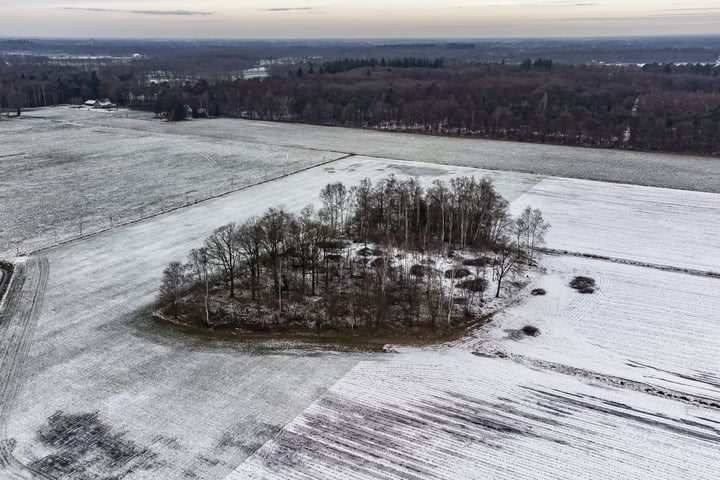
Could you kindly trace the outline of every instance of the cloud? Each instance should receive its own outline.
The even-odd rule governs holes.
[[[134,10],[112,9],[104,8],[82,7],[57,7],[66,10],[76,10],[94,12],[117,13],[126,13],[142,15],[180,16],[205,16],[214,15],[214,12],[204,11],[180,10]]]
[[[575,0],[558,0],[545,3],[509,4],[475,4],[471,6],[479,6],[491,8],[506,8],[510,9],[527,8],[541,8],[556,7],[560,6],[565,7],[584,7],[597,6],[597,3],[580,3]]]
[[[720,10],[720,8],[704,7],[699,7],[695,8],[671,8],[659,10],[662,11],[716,11]]]
[[[303,11],[312,11],[315,9],[311,7],[276,7],[274,8],[268,8],[260,9],[260,11],[273,12],[282,12]]]

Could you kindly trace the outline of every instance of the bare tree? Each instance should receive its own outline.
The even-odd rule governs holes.
[[[259,283],[260,271],[261,250],[263,242],[263,231],[260,225],[258,217],[252,217],[244,222],[237,230],[237,234],[236,238],[239,254],[243,257],[250,272],[250,277],[251,295],[253,300],[257,300],[257,288]]]
[[[273,276],[276,293],[278,297],[278,311],[282,312],[282,274],[283,258],[287,245],[288,230],[291,219],[290,215],[282,209],[271,208],[261,219],[259,224],[263,232],[262,239],[262,244],[266,254],[267,260],[273,271]]]
[[[550,226],[545,222],[539,209],[533,209],[528,205],[515,220],[512,225],[516,243],[523,252],[527,260],[528,265],[532,265],[536,248],[544,242],[544,237]]]
[[[160,301],[166,304],[170,304],[172,310],[173,318],[178,319],[178,303],[186,287],[186,275],[184,267],[180,262],[175,261],[170,263],[168,267],[163,272],[163,277],[160,289],[159,296]]]
[[[514,240],[519,249],[527,249],[528,229],[530,221],[531,211],[531,207],[526,207],[523,211],[512,223],[512,233],[514,237]]]
[[[313,219],[314,213],[313,206],[309,204],[303,209],[299,218],[291,218],[289,226],[289,243],[293,251],[295,257],[300,263],[302,279],[302,292],[305,293],[306,284],[307,270],[311,266],[313,253],[313,248],[316,241],[316,235],[314,235],[318,223]],[[312,281],[314,281],[314,269]]]
[[[190,252],[188,265],[195,275],[196,283],[203,285],[203,293],[204,319],[206,326],[210,327],[209,302],[209,258],[206,247],[205,248],[194,249]]]
[[[510,275],[521,272],[521,255],[517,245],[506,239],[496,247],[495,251],[496,255],[493,267],[493,274],[494,278],[497,282],[497,288],[495,298],[499,298],[501,289],[501,284],[504,279]]]
[[[543,244],[545,239],[545,235],[550,228],[550,224],[544,221],[541,211],[538,209],[534,209],[531,214],[528,226],[527,249],[528,265],[531,265],[533,262],[535,251],[538,246]]]
[[[319,212],[320,218],[326,221],[333,232],[338,232],[344,228],[345,218],[345,214],[348,198],[346,186],[339,182],[329,184],[321,190],[320,197],[323,205]]]
[[[234,298],[234,281],[236,274],[238,259],[237,227],[233,222],[217,229],[206,239],[205,244],[206,249],[210,262],[220,267],[223,272],[229,287],[229,296]]]
[[[367,244],[369,234],[370,222],[370,218],[372,206],[372,187],[371,182],[367,179],[363,179],[357,187],[352,187],[351,192],[351,196],[353,200],[355,229],[364,243]]]

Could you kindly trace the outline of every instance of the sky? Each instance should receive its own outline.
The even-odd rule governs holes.
[[[1,24],[0,36],[95,38],[236,38],[240,39],[327,38],[472,38],[573,37],[711,34],[720,34],[720,1],[706,1],[650,0],[381,0],[168,0],[0,0]]]

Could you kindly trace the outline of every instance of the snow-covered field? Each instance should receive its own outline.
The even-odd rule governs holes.
[[[478,357],[452,350],[443,352],[406,352],[383,362],[372,360],[361,362],[322,397],[247,460],[225,480],[266,479],[462,479],[495,478],[502,479],[646,479],[717,479],[719,461],[718,442],[720,414],[631,391],[586,382],[551,371],[531,369],[508,361]]]
[[[345,156],[341,153],[241,142],[230,137],[222,139],[186,132],[182,136],[169,132],[156,132],[102,125],[96,118],[104,113],[57,108],[46,111],[63,113],[51,118],[22,118],[0,123],[0,197],[3,213],[0,217],[0,255],[6,256],[17,251],[26,253],[163,212]],[[72,115],[79,116],[78,121],[72,121]],[[153,122],[139,121],[144,125]]]
[[[512,204],[515,215],[526,205],[541,209],[544,217],[552,226],[547,236],[547,247],[582,254],[591,254],[644,263],[720,273],[720,195],[714,194],[560,178],[546,178]]]
[[[180,135],[195,135],[224,140],[231,139],[242,142],[335,152],[393,159],[521,172],[564,177],[579,178],[720,193],[720,159],[709,157],[685,156],[557,146],[527,143],[406,134],[354,129],[230,119],[214,119],[175,123],[158,122],[149,114],[123,111],[115,112],[72,110],[52,108],[33,111],[23,115],[49,118],[57,121],[99,125],[138,131]]]
[[[15,439],[14,456],[26,464],[55,452],[37,440],[37,433],[57,411],[65,414],[98,413],[101,419],[134,443],[162,459],[162,464],[136,468],[133,478],[177,478],[191,471],[203,478],[218,478],[231,470],[366,355],[317,353],[300,350],[262,354],[233,342],[206,342],[192,339],[136,319],[138,311],[154,300],[163,268],[172,260],[181,260],[217,226],[263,213],[269,206],[280,203],[290,210],[299,210],[308,202],[317,202],[319,191],[326,183],[340,179],[350,186],[364,178],[379,179],[391,174],[417,176],[424,181],[470,174],[492,176],[501,194],[514,199],[540,180],[536,177],[516,173],[486,172],[470,169],[353,157],[125,226],[44,252],[49,271],[41,310],[31,317],[33,335],[24,357],[23,377],[12,377],[23,385],[11,407],[5,407],[5,425],[0,425],[0,435]]]
[[[573,257],[547,257],[543,260],[548,272],[535,279],[530,288],[543,288],[548,294],[529,298],[521,305],[506,311],[494,322],[465,341],[466,345],[490,354],[502,352],[523,357],[531,364],[537,360],[654,385],[664,391],[677,390],[711,400],[720,404],[720,321],[720,279]],[[578,274],[596,279],[596,291],[592,294],[579,294],[567,285]],[[542,334],[538,337],[517,337],[511,333],[528,324],[538,327]]]
[[[304,479],[619,478],[715,479],[720,469],[720,279],[571,256],[544,256],[544,269],[531,272],[529,288],[545,287],[546,296],[531,297],[527,292],[484,328],[453,344],[423,348],[397,348],[397,354],[335,353],[290,346],[268,350],[260,345],[193,336],[149,321],[142,314],[156,294],[161,271],[169,261],[182,259],[217,226],[263,212],[269,206],[282,204],[291,211],[318,200],[319,189],[332,180],[352,185],[367,177],[376,180],[391,174],[416,176],[423,182],[460,175],[490,176],[516,212],[527,204],[540,208],[551,224],[548,247],[700,270],[714,270],[720,259],[716,236],[720,195],[658,189],[430,164],[433,150],[428,147],[416,163],[354,156],[194,204],[38,253],[25,261],[13,283],[13,296],[0,318],[0,478],[98,478]],[[87,216],[71,187],[53,184],[50,173],[86,176],[98,211],[116,211],[127,194],[131,205],[157,206],[173,192],[196,184],[200,197],[214,195],[211,169],[199,172],[193,160],[169,164],[167,172],[154,172],[144,160],[104,161],[67,140],[61,147],[68,156],[64,169],[51,144],[51,132],[31,158],[46,158],[37,169],[12,157],[0,157],[2,201],[9,229],[30,228],[28,242],[48,243],[53,231],[40,229],[43,211],[64,212],[70,224]],[[296,147],[302,166],[329,159],[313,148],[344,142],[353,148],[401,150],[417,137],[399,136],[395,147],[382,134],[282,125],[237,122],[246,129],[224,145],[230,121],[165,125],[147,117],[50,109],[33,113],[41,122],[94,138],[103,130],[116,151],[139,135],[137,155],[153,154],[162,163],[164,143],[153,144],[160,128],[164,141],[185,142],[182,130],[191,126],[200,132],[186,143],[195,155],[216,147],[228,173],[245,183],[287,149]],[[575,275],[587,275],[597,280],[597,292],[583,296],[567,286]],[[236,150],[255,157],[247,166],[232,164]],[[22,145],[5,127],[22,123],[1,123],[0,138]],[[529,324],[541,329],[538,337],[523,336],[517,329]],[[133,183],[157,181],[157,197],[144,187],[134,190]],[[320,132],[299,150],[300,132]],[[48,465],[70,462],[61,476]],[[269,136],[286,146],[262,148]],[[35,189],[41,197],[12,198]],[[119,184],[117,195],[105,191]],[[44,188],[60,190],[56,198]],[[167,187],[157,179],[168,176]],[[50,433],[61,435],[53,444]]]

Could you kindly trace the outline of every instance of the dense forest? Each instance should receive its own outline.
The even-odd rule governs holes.
[[[186,263],[172,262],[164,271],[157,315],[168,320],[213,329],[222,327],[258,331],[293,328],[310,329],[380,330],[412,328],[433,331],[465,325],[480,318],[488,289],[491,296],[499,297],[509,279],[514,278],[525,266],[534,264],[536,251],[548,228],[539,211],[528,208],[515,220],[508,215],[508,205],[489,180],[460,177],[447,182],[436,181],[426,190],[414,179],[403,180],[391,176],[373,185],[368,179],[349,189],[341,183],[328,184],[320,193],[322,206],[317,212],[309,205],[298,215],[273,207],[262,216],[218,227],[205,241],[203,246],[191,252]]]
[[[539,58],[512,65],[501,62],[476,64],[421,57],[383,58],[355,58],[273,65],[268,79],[232,80],[225,77],[206,78],[163,72],[171,81],[148,82],[148,65],[142,62],[106,66],[93,70],[71,66],[3,62],[0,66],[0,108],[7,111],[38,106],[82,102],[90,98],[108,97],[119,105],[159,112],[172,110],[179,102],[211,115],[415,132],[654,151],[718,154],[720,133],[720,67],[709,64],[588,65],[566,65]]]

